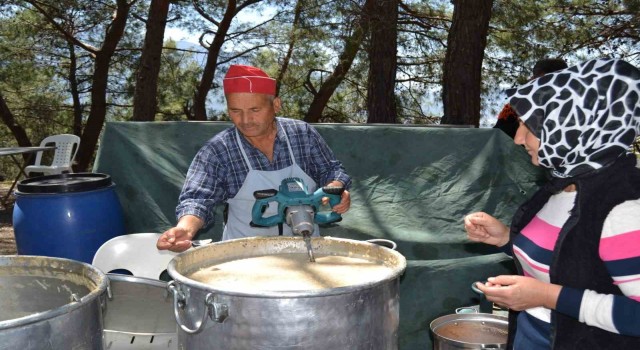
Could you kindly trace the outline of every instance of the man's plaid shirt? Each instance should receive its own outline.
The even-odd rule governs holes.
[[[204,220],[206,225],[212,224],[215,219],[214,207],[234,197],[241,187],[249,171],[236,140],[236,128],[232,127],[217,134],[204,145],[195,156],[189,168],[176,211],[177,218],[187,215],[194,215]],[[336,159],[333,153],[324,140],[312,126],[302,121],[277,117],[277,134],[274,147],[273,163],[270,163],[266,156],[241,136],[243,147],[253,169],[265,171],[279,170],[292,165],[285,137],[289,139],[298,166],[313,179],[321,187],[334,180],[341,181],[347,190],[350,186],[351,181],[340,161]],[[282,132],[283,127],[287,136]]]

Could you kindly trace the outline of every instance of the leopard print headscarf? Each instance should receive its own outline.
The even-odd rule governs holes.
[[[564,178],[577,176],[607,166],[626,153],[640,131],[640,70],[627,62],[615,59],[595,59],[541,77],[517,88],[507,91],[512,106],[521,119],[541,142],[538,154],[540,165],[552,169],[552,176]]]

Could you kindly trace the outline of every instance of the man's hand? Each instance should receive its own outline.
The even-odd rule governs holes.
[[[191,247],[191,237],[185,229],[174,227],[164,232],[159,238],[157,242],[157,249],[162,250],[168,250],[176,252],[181,252],[186,250]]]
[[[168,250],[176,252],[181,252],[189,249],[192,245],[191,241],[200,228],[204,225],[204,221],[198,217],[191,215],[184,215],[179,221],[176,227],[171,228],[164,232],[159,238],[156,245],[158,250]]]
[[[332,207],[332,211],[341,214],[345,213],[349,210],[351,201],[350,200],[350,192],[345,189],[341,195],[341,199],[339,203]],[[332,181],[325,186],[334,187],[344,187],[343,183],[339,181]],[[329,198],[325,196],[322,200],[323,205],[327,205],[329,202]]]
[[[350,195],[349,191],[345,190],[344,190],[341,196],[341,202],[332,207],[332,211],[338,213],[338,214],[342,214],[348,211],[350,207]]]

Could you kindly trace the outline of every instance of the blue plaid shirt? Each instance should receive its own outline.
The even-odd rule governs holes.
[[[212,138],[198,151],[189,168],[176,211],[178,220],[185,215],[194,215],[204,220],[207,226],[215,221],[214,207],[234,197],[240,189],[249,171],[236,140],[236,128],[232,127],[219,133]],[[333,153],[319,133],[310,125],[302,121],[277,117],[277,134],[274,146],[273,164],[269,162],[268,158],[243,137],[241,139],[245,151],[254,170],[273,171],[282,169],[293,165],[285,137],[289,139],[297,165],[321,187],[334,180],[342,182],[347,190],[352,182],[340,161],[336,159]],[[281,131],[283,127],[286,131],[286,135]]]

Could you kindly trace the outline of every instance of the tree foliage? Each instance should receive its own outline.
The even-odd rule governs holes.
[[[363,29],[361,21],[365,0],[338,1],[334,0],[172,0],[167,13],[166,26],[189,34],[191,42],[164,40],[159,62],[154,120],[226,119],[220,81],[230,63],[259,65],[277,79],[279,94],[283,99],[283,115],[301,119],[313,112],[313,122],[365,123],[369,116],[367,105],[371,60],[368,53],[379,47],[370,31]],[[36,144],[44,137],[54,133],[74,133],[82,136],[78,169],[88,169],[105,120],[132,120],[136,85],[142,57],[151,0],[57,0],[5,0],[0,2],[0,94],[5,108],[0,108],[0,115],[6,127],[0,128],[0,137],[6,146]],[[640,0],[494,0],[480,77],[467,77],[479,84],[481,100],[479,125],[491,125],[502,102],[500,93],[504,88],[527,81],[534,62],[543,57],[562,57],[571,65],[593,57],[611,56],[623,58],[636,65],[640,65]],[[372,76],[383,80],[397,111],[397,123],[439,123],[445,109],[441,95],[446,76],[445,59],[454,10],[450,0],[401,0],[397,3],[395,77]],[[447,123],[469,124],[469,120],[455,117]],[[449,108],[458,101],[444,101]],[[479,114],[471,121],[478,125]]]

